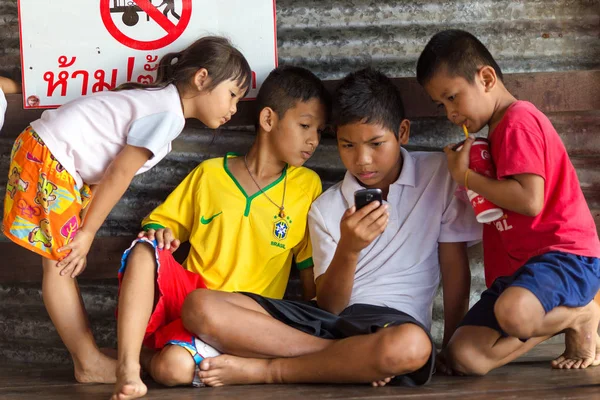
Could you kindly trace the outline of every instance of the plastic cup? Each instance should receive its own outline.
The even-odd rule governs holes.
[[[469,157],[469,168],[479,174],[495,179],[495,168],[492,162],[491,155],[489,151],[489,141],[484,138],[476,138],[472,145]],[[477,221],[481,223],[487,223],[495,221],[499,219],[504,215],[504,211],[499,207],[474,191],[467,189],[467,195],[475,213]],[[457,151],[461,149],[464,142],[461,142],[453,149]]]

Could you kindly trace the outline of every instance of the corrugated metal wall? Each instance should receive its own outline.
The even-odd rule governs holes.
[[[454,0],[444,2],[420,0],[411,1],[317,0],[279,0],[277,4],[278,48],[281,64],[293,64],[308,67],[324,79],[338,79],[354,69],[369,65],[379,68],[394,77],[413,76],[416,60],[425,43],[435,32],[447,28],[467,29],[476,35],[489,47],[505,73],[586,70],[600,69],[600,0],[516,1],[476,1]],[[138,228],[140,219],[163,199],[197,163],[207,158],[221,156],[227,151],[246,151],[253,139],[251,126],[220,130],[218,134],[190,125],[175,143],[173,152],[154,169],[136,178],[128,192],[112,213],[100,233],[101,237],[130,235]],[[67,360],[66,354],[42,308],[37,284],[13,284],[0,287],[0,358],[42,361]],[[569,149],[590,205],[596,215],[600,214],[600,139],[600,110],[549,114]],[[117,292],[113,282],[95,282],[84,284],[82,289],[100,344],[114,344],[114,322],[112,313]],[[17,12],[16,0],[0,0],[0,73],[16,78],[20,76]],[[449,142],[460,138],[460,133],[443,118],[416,118],[409,148],[439,149]],[[325,139],[307,166],[316,169],[327,187],[342,177],[343,171],[333,139]],[[0,136],[0,186],[5,186],[9,149],[18,132],[4,130]],[[472,251],[473,287],[472,300],[476,299],[483,286],[481,258],[477,248]],[[438,295],[434,310],[434,338],[441,339],[441,300]],[[1,265],[0,268],[19,268],[19,265]]]
[[[338,78],[355,68],[368,64],[374,65],[394,76],[414,76],[415,61],[429,37],[441,29],[454,28],[469,30],[484,42],[506,72],[524,72],[599,68],[598,19],[600,4],[597,0],[564,1],[527,0],[441,1],[422,0],[410,1],[371,1],[365,0],[333,1],[305,0],[299,1],[278,1],[278,29],[280,56],[282,62],[308,66],[325,79]]]

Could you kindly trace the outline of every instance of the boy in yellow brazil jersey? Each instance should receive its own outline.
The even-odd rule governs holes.
[[[119,357],[115,398],[135,398],[143,396],[147,390],[140,378],[140,363],[156,381],[170,386],[194,383],[198,364],[212,349],[184,329],[180,316],[181,308],[187,293],[199,288],[250,292],[282,299],[289,277],[292,260],[300,271],[304,298],[312,298],[315,293],[311,243],[307,226],[307,217],[311,204],[322,192],[321,181],[316,173],[302,166],[315,151],[330,111],[330,98],[321,81],[306,69],[295,67],[282,67],[274,70],[263,83],[257,98],[256,139],[246,155],[228,153],[223,157],[204,161],[188,175],[170,195],[142,223],[144,231],[124,255],[119,275],[120,283],[118,322]],[[191,250],[181,266],[171,256],[183,241],[189,241]],[[141,352],[142,346],[150,350]]]

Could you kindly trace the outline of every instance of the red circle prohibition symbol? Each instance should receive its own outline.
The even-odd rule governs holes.
[[[170,44],[178,38],[183,33],[190,21],[192,8],[192,0],[182,0],[182,9],[181,16],[177,24],[173,23],[148,0],[131,0],[148,15],[150,19],[154,21],[166,31],[166,35],[159,39],[147,41],[137,40],[132,38],[120,31],[114,22],[110,12],[110,4],[111,0],[101,0],[100,5],[100,11],[102,20],[109,33],[119,42],[128,47],[138,50],[154,50],[162,48]]]

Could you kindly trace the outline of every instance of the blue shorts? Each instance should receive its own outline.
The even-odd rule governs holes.
[[[525,288],[534,294],[542,305],[546,313],[559,306],[564,306],[573,308],[585,306],[593,300],[600,287],[600,259],[593,257],[586,257],[557,251],[553,251],[532,258],[511,276],[497,278],[490,287],[482,293],[481,298],[469,311],[459,326],[486,326],[499,332],[505,337],[509,336],[500,327],[494,313],[494,307],[497,300],[506,288],[513,286]]]

